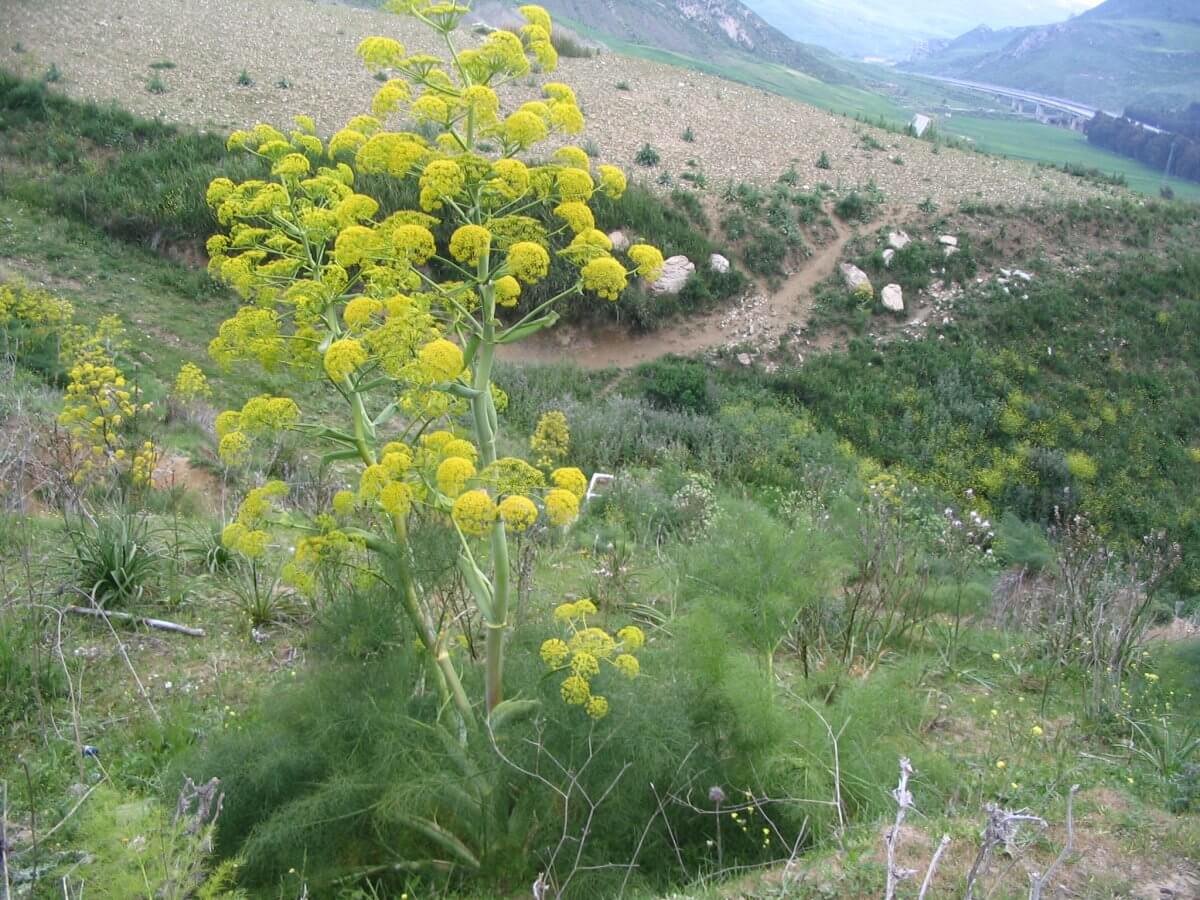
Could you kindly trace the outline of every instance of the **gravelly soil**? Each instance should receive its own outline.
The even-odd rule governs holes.
[[[434,49],[425,33],[405,19],[371,11],[303,0],[7,0],[0,4],[0,67],[36,76],[55,63],[64,78],[55,86],[78,98],[116,101],[138,113],[224,132],[262,120],[286,125],[294,113],[312,113],[322,131],[332,131],[351,115],[364,110],[376,86],[352,52],[362,36],[390,33],[416,49]],[[604,158],[631,168],[638,148],[649,141],[663,157],[659,168],[678,176],[693,158],[715,188],[731,179],[770,183],[795,160],[802,183],[863,184],[873,178],[891,202],[915,204],[927,197],[944,206],[965,198],[1008,203],[1086,197],[1100,191],[1065,175],[983,155],[944,149],[935,156],[930,144],[868,128],[887,150],[863,150],[860,124],[762,91],[689,71],[606,53],[593,59],[564,59],[556,78],[574,85],[590,124],[585,138],[597,142]],[[158,71],[167,92],[152,94],[146,87],[156,61],[170,61],[176,67]],[[823,172],[813,164],[823,150],[829,154],[833,168]],[[535,84],[516,86],[514,100],[534,92]],[[694,143],[683,142],[680,135],[689,125],[697,136]],[[236,83],[243,68],[254,81],[249,87]],[[628,82],[629,91],[615,89],[618,82]]]

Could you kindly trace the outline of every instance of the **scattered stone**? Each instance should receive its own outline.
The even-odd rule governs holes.
[[[907,246],[911,242],[911,238],[903,231],[889,233],[888,240],[889,249],[900,250]]]
[[[842,263],[839,268],[846,285],[852,290],[856,289],[863,284],[870,285],[870,279],[862,270],[850,263]]]
[[[720,274],[724,274],[730,271],[731,265],[729,260],[725,256],[715,253],[710,256],[709,262],[709,266],[712,271]]]
[[[737,360],[739,364],[745,367],[750,367],[752,364],[752,356],[748,353],[741,353],[737,355]]]
[[[939,243],[945,246],[953,247],[957,248],[958,244],[958,238],[950,235],[943,235],[938,238]]]
[[[953,255],[958,252],[959,247],[952,245],[944,245],[944,253],[945,257],[949,257]]]
[[[1031,282],[1034,277],[1032,274],[1018,269],[1019,270],[1013,270],[1012,276],[1020,279],[1026,282]]]
[[[899,284],[889,284],[882,289],[881,300],[884,307],[889,310],[895,312],[902,312],[904,309],[904,304],[902,288]]]
[[[882,255],[885,266],[890,267],[896,252],[896,250],[890,247],[884,250]]]
[[[628,249],[631,243],[627,235],[622,230],[617,230],[608,234],[608,238],[612,242],[614,251],[622,252]]]
[[[695,270],[695,264],[685,256],[679,255],[668,258],[665,262],[662,273],[659,279],[648,286],[650,293],[658,295],[667,294],[676,294],[680,292],[690,276]]]

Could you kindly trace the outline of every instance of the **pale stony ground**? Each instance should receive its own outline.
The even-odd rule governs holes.
[[[224,132],[262,120],[286,126],[294,113],[312,114],[323,132],[333,131],[352,115],[365,110],[377,85],[353,55],[360,38],[373,34],[392,34],[414,49],[436,49],[418,25],[392,15],[305,0],[6,0],[0,4],[0,67],[36,77],[54,63],[64,76],[56,86],[74,97],[100,101],[115,100],[137,113]],[[677,178],[692,158],[716,191],[733,179],[768,184],[794,162],[804,184],[827,183],[845,188],[874,179],[891,203],[913,205],[928,197],[943,207],[964,199],[1009,203],[1090,197],[1101,191],[1066,176],[1017,162],[945,149],[935,156],[930,144],[887,133],[771,94],[690,71],[606,53],[593,59],[565,59],[554,78],[574,85],[590,124],[582,139],[596,142],[604,158],[636,171],[633,155],[647,141],[662,154],[659,168],[641,171],[650,179],[665,169]],[[159,73],[168,90],[160,95],[147,91],[151,62],[172,61],[176,67]],[[870,152],[861,148],[862,133],[870,132],[888,149]],[[537,91],[532,79],[511,91],[516,103]],[[819,170],[813,164],[823,150],[831,157],[832,170]],[[236,84],[243,68],[255,80],[248,88]],[[694,143],[683,142],[681,134],[689,125],[697,136]],[[632,90],[616,90],[617,82],[627,82]]]

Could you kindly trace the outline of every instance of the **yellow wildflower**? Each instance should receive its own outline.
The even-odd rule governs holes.
[[[439,382],[453,381],[462,373],[464,366],[464,359],[462,351],[456,344],[443,338],[439,338],[424,345],[419,352],[418,357],[422,366],[434,381]]]
[[[519,495],[510,495],[502,500],[498,507],[499,516],[509,531],[520,533],[525,531],[536,521],[538,514],[537,506],[529,498]]]
[[[335,381],[340,381],[350,375],[368,359],[367,352],[357,340],[350,338],[343,338],[332,343],[326,351],[323,358],[324,369],[329,377]]]
[[[587,700],[585,708],[588,716],[597,720],[606,716],[609,711],[609,704],[606,698],[594,695]]]
[[[487,254],[491,241],[491,233],[484,227],[472,224],[462,226],[455,230],[450,240],[449,248],[452,256],[458,261],[472,266],[477,265],[480,259]]]
[[[451,512],[452,518],[464,534],[472,536],[484,536],[489,532],[495,522],[498,511],[496,505],[485,490],[473,490],[461,494],[454,502]]]
[[[552,483],[557,487],[569,491],[581,500],[585,497],[588,485],[588,480],[584,473],[576,467],[564,467],[552,471],[550,478]]]
[[[570,655],[570,651],[565,642],[558,638],[552,638],[543,642],[540,649],[540,656],[547,666],[556,669],[562,667]]]
[[[535,243],[523,241],[515,244],[508,250],[507,263],[512,274],[527,284],[535,284],[549,273],[550,260],[549,255],[543,247]]]
[[[580,271],[583,288],[595,292],[598,296],[611,300],[617,300],[627,285],[627,273],[623,266],[611,257],[600,257],[590,261]]]
[[[570,705],[582,705],[588,702],[590,696],[590,687],[586,679],[574,674],[567,677],[561,685],[560,692],[563,700]]]
[[[438,467],[436,473],[436,481],[440,491],[450,497],[456,497],[463,492],[467,481],[474,477],[476,473],[474,465],[469,460],[459,457],[450,457],[442,462]]]

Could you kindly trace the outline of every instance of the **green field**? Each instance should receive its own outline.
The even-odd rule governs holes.
[[[1119,173],[1126,178],[1131,189],[1146,194],[1157,195],[1163,182],[1162,175],[1142,164],[1090,145],[1083,134],[1037,123],[969,117],[955,117],[940,124],[942,135],[969,138],[982,150],[1017,159],[1058,164],[1070,162],[1101,170],[1106,173]],[[1200,185],[1171,177],[1167,181],[1179,199],[1200,200]]]

